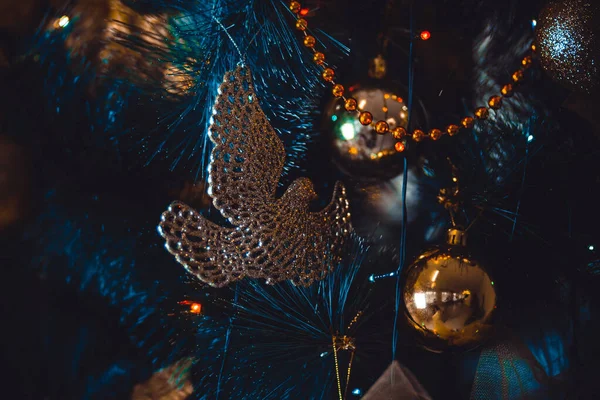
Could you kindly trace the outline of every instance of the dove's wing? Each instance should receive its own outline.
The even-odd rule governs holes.
[[[235,229],[221,227],[207,220],[198,212],[181,202],[173,202],[162,215],[159,227],[159,232],[166,240],[165,246],[169,252],[175,256],[177,261],[185,267],[188,272],[194,275],[204,282],[216,287],[222,287],[233,281],[243,278],[243,272],[239,269],[240,263],[238,252],[234,251],[240,242],[241,234]]]
[[[227,72],[221,85],[214,109],[209,135],[215,146],[212,151],[209,172],[209,194],[213,199],[214,206],[234,225],[239,225],[262,212],[275,201],[275,194],[285,161],[285,151],[282,143],[273,129],[259,105],[254,89],[249,68],[239,66],[233,71]]]

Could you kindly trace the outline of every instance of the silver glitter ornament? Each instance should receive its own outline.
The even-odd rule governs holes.
[[[208,194],[213,198],[213,204],[233,227],[222,227],[205,219],[199,212],[180,202],[173,202],[161,218],[159,233],[166,239],[166,247],[187,270],[203,282],[215,287],[221,287],[245,277],[265,279],[269,285],[289,279],[296,285],[309,286],[315,280],[322,280],[341,259],[344,243],[351,231],[349,206],[343,184],[336,183],[332,200],[326,208],[319,212],[309,212],[309,203],[317,197],[311,181],[305,177],[295,180],[280,198],[276,198],[276,191],[285,161],[284,147],[259,105],[248,67],[238,66],[235,70],[226,73],[214,108],[209,135],[215,146],[212,151],[209,169]]]
[[[542,67],[555,81],[576,92],[593,93],[600,88],[600,2],[596,0],[564,0],[550,2],[541,13],[537,21],[536,36],[536,45]]]

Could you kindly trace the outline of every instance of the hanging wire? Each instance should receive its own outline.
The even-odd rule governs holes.
[[[229,348],[230,336],[234,318],[234,311],[232,311],[232,315],[230,316],[229,321],[228,327],[226,333],[222,360],[219,374],[218,379],[216,393],[216,400],[220,399],[219,398],[221,387],[221,383],[226,361],[228,349]],[[238,286],[236,282],[234,300],[232,310],[236,310],[238,301]]]
[[[395,312],[393,328],[392,347],[392,360],[395,360],[396,356],[398,335],[397,330],[397,326],[400,304],[400,274],[404,266],[406,258],[406,244],[407,222],[407,208],[406,204],[407,190],[408,172],[407,159],[405,156],[404,161],[403,183],[402,192],[402,225],[400,247],[400,256],[398,268],[395,272],[396,277],[395,296]]]
[[[530,144],[528,139],[527,141],[525,151],[525,155],[523,172],[520,190],[519,191],[519,196],[514,216],[512,229],[510,237],[510,240],[512,243],[516,229],[521,203],[522,198],[524,193],[526,179],[527,169],[529,158],[529,150]],[[531,129],[531,120],[528,126],[528,130],[525,136],[526,138],[530,136],[529,130]]]

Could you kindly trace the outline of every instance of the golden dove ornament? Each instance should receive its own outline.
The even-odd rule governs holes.
[[[208,194],[212,197],[214,205],[232,226],[221,226],[206,219],[198,212],[182,202],[173,202],[162,216],[158,231],[166,241],[166,248],[187,271],[211,286],[222,287],[245,277],[265,279],[268,285],[290,279],[295,285],[310,286],[314,280],[322,280],[340,261],[344,243],[352,230],[348,203],[343,185],[337,181],[330,204],[319,212],[309,212],[309,203],[317,197],[311,181],[306,178],[296,179],[279,199],[275,193],[286,160],[284,147],[259,105],[249,69],[239,65],[234,71],[227,72],[219,89],[209,130],[209,137],[214,144],[209,165]]]

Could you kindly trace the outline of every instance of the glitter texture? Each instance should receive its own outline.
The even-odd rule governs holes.
[[[598,31],[598,22],[599,6],[596,2],[589,0],[571,0],[550,3],[542,12],[538,21],[536,35],[536,40],[541,63],[546,72],[556,81],[573,90],[590,93],[597,88],[599,82],[598,57],[599,52]]]
[[[158,231],[166,239],[166,247],[189,272],[211,286],[220,287],[245,277],[265,279],[269,285],[288,279],[297,285],[308,286],[315,280],[322,280],[341,259],[344,244],[351,231],[349,206],[343,184],[336,182],[332,202],[321,212],[309,212],[309,202],[317,197],[311,181],[305,177],[295,180],[280,198],[276,198],[276,191],[285,161],[284,147],[259,105],[255,94],[250,72],[247,67],[238,66],[235,70],[227,73],[220,88],[213,114],[209,135],[215,146],[212,150],[209,171],[209,193],[215,206],[234,227],[222,227],[205,219],[199,212],[180,202],[174,202],[162,216]]]

